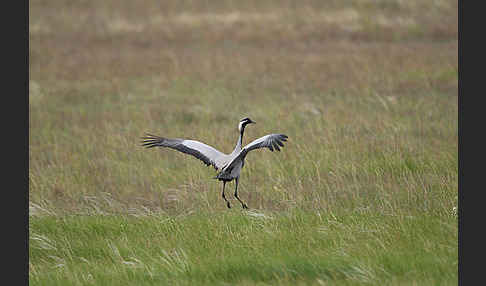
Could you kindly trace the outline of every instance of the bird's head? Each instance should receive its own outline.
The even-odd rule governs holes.
[[[252,121],[250,118],[246,117],[242,119],[241,119],[239,123],[238,128],[240,132],[244,129],[247,124],[253,124],[251,123],[255,124],[257,122]]]

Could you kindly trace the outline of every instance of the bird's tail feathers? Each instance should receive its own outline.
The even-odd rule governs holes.
[[[213,176],[213,179],[217,179],[221,181],[231,181],[231,178],[227,175],[222,172],[218,173],[214,178]]]

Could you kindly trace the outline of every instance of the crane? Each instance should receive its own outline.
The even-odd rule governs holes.
[[[238,186],[241,169],[243,168],[246,156],[250,151],[261,148],[267,148],[273,152],[275,150],[280,151],[280,148],[284,146],[283,142],[287,140],[288,136],[284,134],[269,134],[254,140],[250,143],[242,148],[242,140],[246,125],[257,123],[246,117],[239,121],[238,127],[239,136],[235,147],[231,154],[226,154],[204,143],[195,140],[175,138],[166,138],[146,133],[146,137],[142,137],[142,145],[148,148],[157,147],[167,147],[195,157],[204,162],[207,166],[212,165],[218,173],[214,178],[223,182],[222,197],[225,201],[229,209],[231,206],[225,195],[225,184],[235,179],[235,189],[234,196],[241,204],[243,209],[248,209],[248,207],[238,196]]]

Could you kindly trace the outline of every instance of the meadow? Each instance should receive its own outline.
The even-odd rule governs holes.
[[[458,285],[458,34],[457,1],[346,0],[342,1],[228,1],[147,1],[109,0],[105,1],[29,0],[29,285]],[[224,152],[231,152],[236,142],[238,120],[248,116],[258,123],[247,127],[243,144],[269,133],[284,133],[290,137],[281,152],[254,151],[247,156],[237,193],[250,209],[244,211],[233,197],[234,182],[225,187],[233,208],[228,210],[221,196],[222,184],[214,179],[215,171],[197,159],[170,149],[144,149],[139,142],[146,132],[167,137],[200,140]]]

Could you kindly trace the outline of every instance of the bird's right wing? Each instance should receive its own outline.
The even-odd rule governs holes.
[[[288,136],[284,134],[268,134],[253,141],[244,147],[238,155],[231,160],[228,164],[224,166],[225,170],[232,170],[236,165],[239,161],[244,159],[248,152],[260,148],[268,148],[272,153],[274,149],[280,152],[280,148],[284,146],[283,142],[287,141]]]
[[[272,153],[275,148],[278,151],[280,151],[280,147],[284,146],[282,142],[283,141],[287,141],[288,136],[283,134],[268,134],[253,141],[247,145],[242,149],[242,153],[244,153],[244,155],[250,151],[255,149],[267,147]]]
[[[147,136],[143,137],[142,146],[146,146],[147,148],[158,147],[166,147],[171,148],[176,150],[193,156],[201,160],[207,165],[211,165],[217,170],[222,168],[225,162],[227,155],[208,145],[198,141],[193,140],[181,139],[177,138],[173,139],[161,137],[149,134]]]

